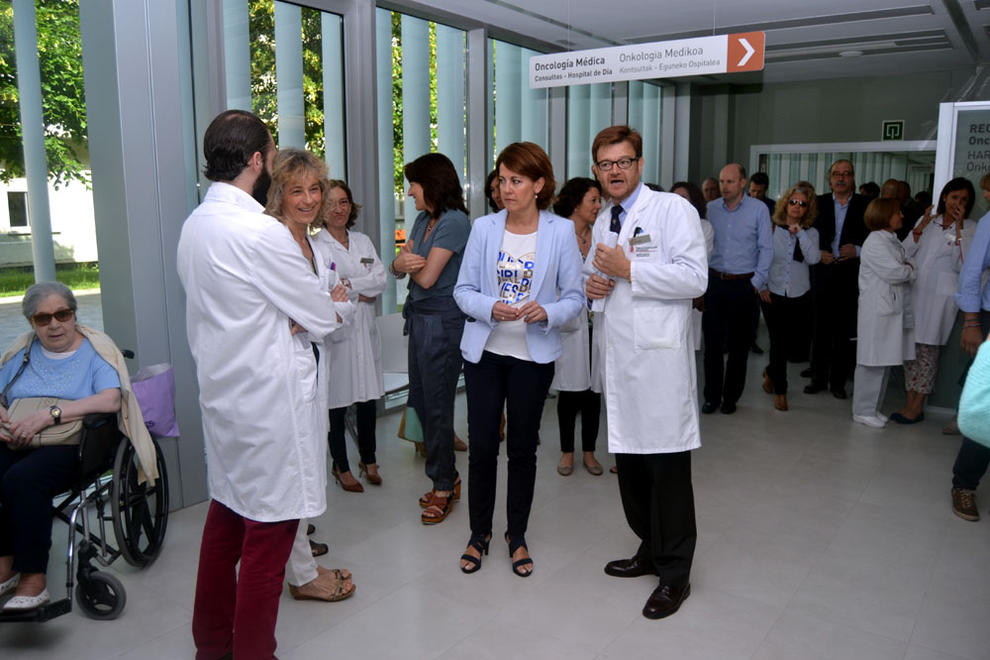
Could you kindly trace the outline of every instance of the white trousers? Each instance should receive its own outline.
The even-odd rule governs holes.
[[[875,417],[879,411],[885,396],[890,368],[884,366],[874,367],[857,364],[855,370],[853,400],[853,414],[859,416]]]
[[[307,519],[300,519],[299,524],[288,560],[286,564],[286,578],[288,583],[293,586],[299,587],[315,579],[318,575],[316,563],[311,550],[306,532],[308,523]]]

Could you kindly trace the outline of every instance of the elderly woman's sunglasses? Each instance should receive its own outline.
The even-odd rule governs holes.
[[[71,320],[75,314],[74,310],[68,309],[62,309],[52,313],[43,313],[35,314],[32,318],[32,322],[37,326],[46,326],[50,324],[53,318],[60,322],[65,322]]]

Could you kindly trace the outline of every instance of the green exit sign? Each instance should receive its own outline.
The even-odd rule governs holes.
[[[882,122],[882,141],[900,140],[904,140],[904,120],[886,120]]]

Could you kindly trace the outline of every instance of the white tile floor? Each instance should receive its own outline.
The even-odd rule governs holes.
[[[547,658],[586,659],[669,658],[810,658],[936,660],[990,657],[990,489],[982,488],[982,522],[967,523],[951,515],[948,497],[950,470],[960,439],[939,434],[945,418],[932,413],[924,424],[878,431],[851,423],[849,401],[800,394],[799,365],[792,365],[791,412],[777,413],[757,380],[765,360],[752,356],[747,391],[736,414],[703,417],[703,448],[695,453],[694,474],[699,533],[691,596],[678,614],[664,621],[646,621],[639,612],[654,585],[651,579],[619,580],[603,575],[605,561],[632,554],[637,544],[624,522],[614,474],[594,478],[579,468],[569,479],[555,474],[558,457],[554,401],[547,402],[535,502],[528,538],[536,566],[532,578],[512,576],[505,547],[496,541],[479,574],[462,575],[456,562],[468,537],[466,501],[456,506],[448,522],[430,528],[420,524],[416,497],[427,488],[422,462],[407,443],[395,439],[397,414],[379,420],[379,458],[386,485],[353,495],[331,485],[328,512],[318,520],[316,538],[332,544],[326,565],[351,569],[358,587],[355,597],[339,603],[296,602],[284,592],[278,624],[279,657],[288,660],[327,658]],[[121,619],[111,622],[88,621],[78,610],[48,623],[0,626],[0,656],[7,658],[122,658],[146,660],[193,657],[190,624],[199,540],[206,507],[201,505],[173,513],[161,559],[141,572],[119,563],[113,567],[127,587],[128,602]],[[465,435],[463,395],[458,400],[458,430]],[[62,565],[53,563],[51,584],[62,584]],[[496,510],[496,531],[505,526],[502,508]],[[65,551],[61,533],[56,538],[55,557]],[[466,474],[466,454],[457,454],[459,469]],[[887,413],[901,398],[891,392]]]

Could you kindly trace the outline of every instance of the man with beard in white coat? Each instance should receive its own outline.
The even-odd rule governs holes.
[[[659,582],[643,608],[644,617],[658,619],[674,614],[690,593],[689,577],[697,537],[689,451],[700,447],[695,359],[690,333],[692,300],[706,291],[708,273],[705,241],[695,208],[679,195],[655,192],[640,183],[643,164],[641,135],[627,126],[614,126],[599,132],[592,145],[595,172],[612,202],[600,212],[593,229],[593,245],[584,269],[588,277],[585,294],[592,299],[604,299],[604,383],[610,452],[616,454],[620,494],[627,521],[642,543],[633,557],[608,562],[604,572],[615,577],[659,576]]]
[[[310,431],[326,415],[325,404],[317,395],[317,362],[309,339],[320,340],[339,325],[330,292],[318,279],[285,225],[264,214],[260,200],[267,195],[275,146],[262,120],[247,111],[228,110],[214,118],[204,136],[205,176],[214,182],[183,226],[178,246],[178,272],[187,296],[187,337],[197,368],[211,503],[203,532],[192,626],[197,660],[224,658],[273,658],[276,646],[274,631],[285,566],[300,519],[319,516],[326,508],[325,443]]]

